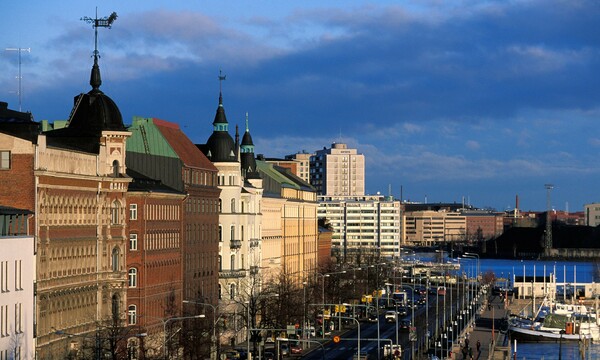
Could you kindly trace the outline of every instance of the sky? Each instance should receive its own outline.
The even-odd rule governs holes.
[[[21,55],[21,109],[32,113],[36,121],[68,119],[76,95],[90,90],[89,80],[94,46],[94,28],[81,18],[107,17],[114,11],[118,16],[111,29],[98,28],[102,91],[116,102],[127,125],[134,116],[153,117],[177,123],[194,143],[205,143],[211,133],[221,85],[230,131],[238,124],[243,132],[247,113],[256,153],[275,158],[305,150],[310,153],[341,141],[366,156],[366,193],[389,194],[413,202],[463,202],[477,207],[504,210],[514,209],[517,195],[522,210],[545,211],[549,199],[553,210],[582,211],[585,203],[600,202],[600,26],[600,4],[597,0],[411,1],[276,1],[208,0],[198,1],[106,0],[96,3],[85,1],[6,0],[2,4],[3,20],[0,24],[0,101],[8,102],[11,109],[19,110],[19,52],[6,48],[22,48]],[[219,84],[220,70],[227,79]]]

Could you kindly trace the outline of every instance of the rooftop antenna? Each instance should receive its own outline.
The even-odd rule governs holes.
[[[546,227],[545,248],[548,249],[552,248],[553,239],[552,238],[552,233],[551,212],[552,208],[551,207],[551,191],[554,187],[554,185],[552,184],[546,184],[544,185],[547,191],[547,206],[546,223]]]
[[[17,91],[19,107],[19,112],[23,111],[22,110],[22,85],[21,64],[22,64],[21,55],[22,51],[30,52],[32,50],[29,48],[22,48],[18,47],[20,48],[7,48],[4,50],[9,51],[17,51],[18,53],[18,91]]]
[[[91,23],[95,31],[95,46],[93,55],[95,58],[99,57],[98,44],[98,27],[104,27],[110,29],[113,23],[117,18],[116,12],[112,12],[110,16],[102,18],[98,18],[98,12],[96,6],[96,13],[95,18],[86,17],[80,18],[87,23]]]

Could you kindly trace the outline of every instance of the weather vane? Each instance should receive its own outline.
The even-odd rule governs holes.
[[[110,16],[102,18],[98,18],[97,11],[96,7],[96,14],[95,18],[84,17],[80,19],[87,23],[91,23],[95,31],[95,42],[94,57],[99,57],[98,46],[98,27],[104,27],[110,29],[112,24],[117,18],[116,12],[112,12]]]
[[[220,94],[222,91],[222,81],[226,80],[226,75],[222,75],[222,71],[220,68],[219,72],[219,76],[218,77],[220,84],[219,83],[220,87]]]

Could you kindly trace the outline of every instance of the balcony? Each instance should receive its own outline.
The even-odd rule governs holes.
[[[230,248],[233,249],[237,249],[241,248],[242,242],[241,240],[231,240],[230,243]]]
[[[249,244],[250,248],[255,248],[260,247],[261,241],[261,239],[250,239],[250,240]]]
[[[246,276],[246,271],[243,269],[239,269],[235,270],[223,270],[219,271],[219,278],[224,279],[238,278],[242,278]]]

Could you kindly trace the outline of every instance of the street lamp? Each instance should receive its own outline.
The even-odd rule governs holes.
[[[413,328],[415,328],[416,324],[414,316],[414,296],[415,290],[413,286],[407,285],[405,284],[402,286],[410,288],[412,291],[411,313],[411,328],[409,334],[413,333]],[[409,339],[411,342],[411,359],[415,359],[415,353],[414,338],[410,338],[410,336],[409,335]]]
[[[179,317],[175,317],[167,319],[166,320],[162,319],[161,320],[163,323],[163,331],[164,335],[163,348],[164,359],[168,359],[167,342],[167,336],[166,327],[168,322],[179,320],[187,319],[191,319],[204,318],[205,317],[204,313],[199,315],[189,316]]]
[[[314,273],[317,275],[322,277],[322,303],[325,304],[325,277],[330,277],[330,275],[339,274],[344,274],[346,273],[345,269],[344,271],[327,273],[323,274],[319,273]],[[325,328],[325,320],[324,307],[323,307],[322,328],[322,337],[324,340]]]
[[[362,359],[360,353],[361,355],[361,351],[360,338],[361,338],[360,331],[360,322],[356,319],[352,317],[348,317],[336,316],[335,315],[331,317],[338,317],[341,319],[346,319],[350,320],[351,319],[355,321],[356,321],[357,325],[358,333],[357,331],[358,337],[357,342],[358,350],[357,352],[359,360],[360,359]]]
[[[214,358],[211,356],[212,359],[217,358],[219,357],[220,339],[218,339],[216,334],[217,320],[216,316],[217,310],[218,305],[216,306],[212,304],[191,300],[183,300],[182,302],[185,304],[194,304],[211,307],[213,311],[213,340],[215,343],[215,351],[216,355]],[[211,351],[211,354],[213,354],[213,351]]]
[[[99,341],[102,340],[107,340],[113,339],[111,340],[119,339],[119,337],[107,337],[101,338],[97,333],[93,337],[95,339],[96,343],[95,356],[95,360],[100,360],[102,357]],[[84,334],[76,334],[68,333],[62,330],[57,330],[52,326],[55,335],[63,336],[67,336],[68,338],[75,337],[80,337],[84,339],[89,338],[93,336],[88,336]],[[137,333],[139,334],[134,334],[127,336],[130,338],[134,337],[139,338],[145,337],[149,334],[145,333]]]

